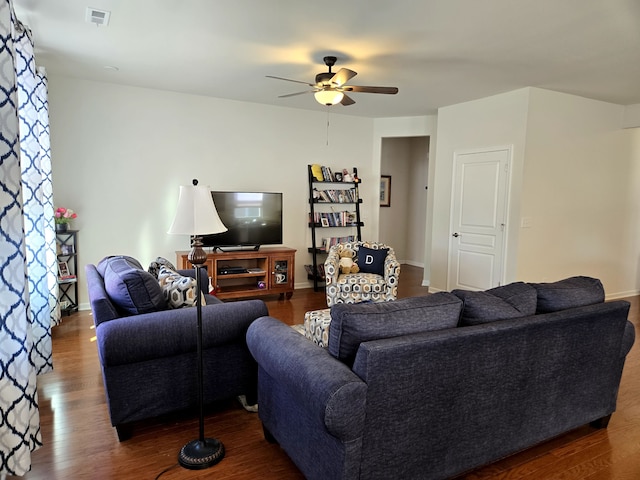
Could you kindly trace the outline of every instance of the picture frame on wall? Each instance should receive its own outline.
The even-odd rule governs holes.
[[[391,175],[381,175],[380,186],[380,207],[391,207]]]

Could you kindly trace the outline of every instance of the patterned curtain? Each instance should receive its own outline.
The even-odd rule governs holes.
[[[23,475],[31,468],[31,452],[42,445],[35,375],[52,370],[51,349],[51,325],[59,321],[59,312],[55,306],[57,297],[55,244],[46,91],[46,79],[43,72],[36,72],[30,33],[15,19],[10,0],[0,0],[0,35],[2,43],[0,52],[0,475]]]

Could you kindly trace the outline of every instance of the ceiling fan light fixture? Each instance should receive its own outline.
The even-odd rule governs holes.
[[[330,89],[321,90],[314,93],[315,98],[317,102],[323,105],[334,105],[340,103],[344,97],[344,95],[341,91]]]

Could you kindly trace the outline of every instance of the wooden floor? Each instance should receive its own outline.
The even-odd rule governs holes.
[[[296,480],[304,478],[280,447],[265,442],[257,415],[246,412],[234,401],[219,406],[206,415],[206,434],[220,439],[226,447],[226,457],[217,465],[204,471],[190,471],[177,466],[177,453],[185,443],[197,437],[198,429],[196,415],[158,419],[137,425],[132,439],[119,443],[108,417],[90,313],[80,312],[64,318],[64,322],[53,330],[54,371],[38,378],[40,413],[44,446],[32,454],[33,468],[24,478],[48,480],[91,479],[227,479]],[[618,408],[607,429],[599,430],[584,427],[554,440],[463,476],[464,479],[640,480],[640,341],[635,344],[627,359],[618,400]],[[296,291],[291,300],[268,298],[267,303],[271,315],[289,324],[302,323],[304,312],[325,307],[324,294],[305,289]],[[428,290],[420,285],[422,269],[403,265],[399,297],[423,294]],[[639,298],[633,296],[630,318],[639,333]]]

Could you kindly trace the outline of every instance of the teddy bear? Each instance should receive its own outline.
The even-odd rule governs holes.
[[[349,249],[342,249],[338,252],[340,257],[339,264],[340,270],[342,274],[357,273],[359,272],[359,266],[353,260],[354,253]]]

